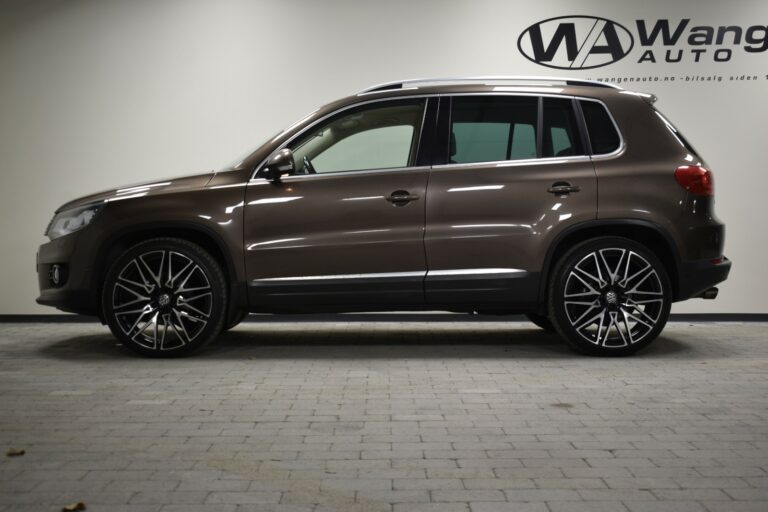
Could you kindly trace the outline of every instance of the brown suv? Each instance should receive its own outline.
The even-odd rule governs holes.
[[[672,302],[695,297],[714,298],[732,263],[723,256],[724,227],[714,215],[712,177],[698,153],[653,105],[655,97],[595,82],[564,79],[459,78],[404,81],[381,85],[322,107],[273,138],[233,167],[217,172],[121,188],[80,198],[59,208],[46,233],[51,241],[38,249],[39,303],[82,314],[97,315],[125,345],[145,355],[169,356],[189,353],[240,322],[248,312],[281,313],[392,310],[440,310],[497,314],[524,313],[538,326],[556,331],[577,350],[596,355],[627,355],[650,343],[665,326]]]

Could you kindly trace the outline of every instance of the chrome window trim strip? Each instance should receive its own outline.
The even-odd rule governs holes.
[[[275,153],[288,145],[307,131],[330,117],[355,107],[381,102],[403,99],[427,99],[435,97],[472,96],[514,96],[568,98],[596,102],[603,106],[620,138],[619,148],[612,153],[596,155],[582,155],[560,158],[552,157],[524,160],[529,164],[533,161],[546,163],[547,160],[556,161],[585,157],[594,160],[602,160],[620,156],[626,148],[624,137],[611,111],[601,99],[564,94],[503,91],[479,91],[480,92],[410,94],[380,98],[374,98],[364,101],[352,103],[325,115],[311,123],[295,134],[274,150],[253,169],[248,185],[268,182],[263,178],[257,178],[256,174]],[[287,176],[282,179],[293,178],[303,178],[319,176],[352,175],[363,173],[412,170],[418,170],[428,168],[424,166],[405,167],[386,169],[374,169],[355,171],[343,171],[313,175],[303,175]],[[508,163],[512,165],[522,165],[523,160],[511,160],[507,161],[486,162],[467,164],[448,164],[433,166],[432,169],[439,169],[454,168],[448,166],[462,166],[478,164],[487,164]],[[425,104],[423,116],[427,113]]]
[[[525,273],[525,270],[512,268],[473,268],[471,269],[453,269],[422,271],[400,272],[370,273],[346,274],[301,276],[295,276],[266,278],[262,278],[251,280],[255,283],[264,282],[294,281],[325,280],[358,279],[395,278],[408,277],[454,276],[479,275],[488,275],[511,274]]]
[[[401,167],[378,169],[371,169],[351,171],[344,171],[323,173],[313,174],[284,176],[280,181],[287,182],[309,179],[320,179],[324,177],[332,178],[333,177],[354,176],[375,173],[379,174],[394,173],[399,173],[407,171],[411,171],[415,172],[422,171],[430,171],[430,166],[416,166],[414,167]],[[260,181],[262,179],[256,179]]]
[[[461,163],[434,165],[432,169],[437,171],[461,168],[468,168],[489,167],[494,166],[501,168],[513,167],[531,165],[539,165],[554,164],[576,162],[589,162],[591,157],[584,155],[579,156],[561,157],[550,157],[533,159],[504,160],[485,162]]]

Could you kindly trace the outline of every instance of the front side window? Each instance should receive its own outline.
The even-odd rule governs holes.
[[[459,164],[536,158],[536,129],[538,106],[538,98],[532,97],[495,96],[497,97],[454,97],[452,102],[451,123],[451,137],[449,162]]]
[[[412,165],[415,160],[421,122],[423,117],[424,99],[375,103],[346,111],[315,127],[288,146],[293,152],[298,174],[309,174],[406,167]]]

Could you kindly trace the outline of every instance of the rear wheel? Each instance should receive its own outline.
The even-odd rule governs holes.
[[[671,301],[670,285],[666,269],[656,256],[642,245],[631,240],[617,237],[603,237],[584,242],[571,249],[557,264],[549,290],[549,317],[558,333],[577,350],[590,355],[609,356],[629,355],[651,343],[663,329],[669,316]]]
[[[226,312],[226,282],[220,267],[210,254],[197,245],[182,239],[168,238],[156,238],[136,245],[119,256],[108,272],[103,286],[102,303],[105,318],[113,334],[129,348],[141,354],[154,357],[170,357],[186,355],[200,348],[221,333]]]

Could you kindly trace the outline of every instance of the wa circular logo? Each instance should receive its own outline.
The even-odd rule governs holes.
[[[631,52],[634,42],[634,38],[628,29],[620,24],[605,18],[575,15],[551,18],[532,25],[525,29],[518,39],[518,49],[528,60],[550,68],[580,70],[597,68],[619,61]]]

